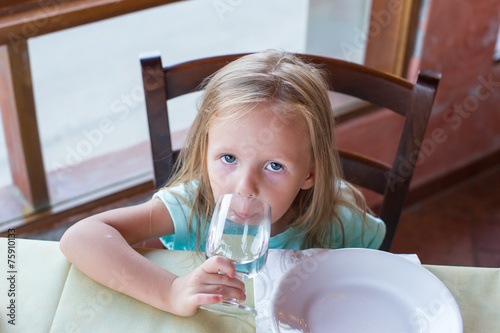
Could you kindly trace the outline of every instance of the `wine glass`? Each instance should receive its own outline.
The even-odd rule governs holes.
[[[267,202],[255,197],[237,194],[224,194],[218,200],[212,218],[208,232],[205,251],[207,259],[214,256],[222,256],[232,260],[235,266],[236,277],[242,280],[255,276],[263,267],[266,261],[268,252],[271,224],[271,207]],[[236,315],[257,315],[257,311],[253,308],[247,306],[235,299],[224,299],[222,303],[203,306],[204,309]]]

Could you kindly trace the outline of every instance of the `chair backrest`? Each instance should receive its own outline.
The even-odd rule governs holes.
[[[383,195],[379,216],[386,224],[387,233],[380,249],[389,250],[409,187],[416,161],[429,118],[440,78],[439,74],[424,70],[420,72],[415,84],[396,76],[353,63],[319,56],[296,54],[307,61],[320,64],[326,72],[330,86],[333,91],[356,97],[393,111],[405,118],[404,125],[393,164],[389,165],[350,151],[339,151],[344,178],[351,183]],[[204,79],[228,63],[244,55],[240,54],[226,55],[195,60],[163,68],[160,53],[141,54],[141,61],[156,186],[160,187],[169,179],[178,152],[173,151],[168,119],[167,100],[195,91]]]

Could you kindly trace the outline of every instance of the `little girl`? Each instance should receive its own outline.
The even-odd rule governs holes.
[[[210,78],[206,85],[201,107],[188,135],[186,148],[181,152],[174,176],[164,188],[155,193],[152,200],[136,206],[121,208],[95,215],[78,222],[63,235],[60,245],[62,251],[75,266],[91,278],[111,288],[112,272],[121,271],[125,266],[139,276],[120,291],[150,305],[180,316],[192,316],[199,306],[221,302],[224,297],[245,300],[244,284],[236,278],[234,266],[230,260],[220,257],[212,257],[186,276],[177,276],[151,262],[136,252],[130,245],[159,237],[168,249],[183,250],[203,250],[211,214],[217,198],[225,193],[239,193],[262,198],[272,206],[272,223],[270,248],[289,249],[356,247],[379,248],[385,234],[385,224],[380,220],[367,213],[365,201],[357,190],[341,179],[334,141],[334,121],[327,92],[327,84],[318,68],[284,52],[271,50],[245,56],[227,65]]]

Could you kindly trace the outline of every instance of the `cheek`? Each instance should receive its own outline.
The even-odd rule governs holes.
[[[265,177],[267,181],[270,185],[276,186],[284,181],[286,177],[280,173],[267,170],[265,172]]]
[[[223,189],[230,185],[230,172],[229,168],[225,165],[217,161],[210,163],[207,166],[209,179],[214,193],[216,190]]]
[[[293,181],[289,180],[288,184],[281,184],[275,187],[272,196],[273,203],[271,203],[272,209],[272,213],[273,217],[277,217],[279,218],[285,214],[289,210],[293,203],[300,190],[296,184],[291,184]]]
[[[272,221],[274,222],[276,221],[284,215],[288,210],[292,204],[293,202],[294,197],[288,197],[286,194],[282,193],[276,193],[273,197],[273,198],[272,202],[268,201],[272,208]]]

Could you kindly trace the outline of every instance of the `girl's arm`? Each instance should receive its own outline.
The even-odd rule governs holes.
[[[68,259],[82,272],[96,281],[112,289],[116,290],[157,308],[182,316],[190,316],[196,312],[198,305],[217,303],[226,297],[244,300],[244,283],[235,278],[234,265],[228,260],[221,257],[215,257],[208,260],[188,275],[180,277],[164,269],[145,258],[133,249],[130,244],[172,234],[174,230],[172,219],[166,208],[160,200],[152,200],[140,205],[112,210],[89,217],[75,224],[66,231],[60,242],[60,249]],[[227,275],[217,274],[220,270]]]

